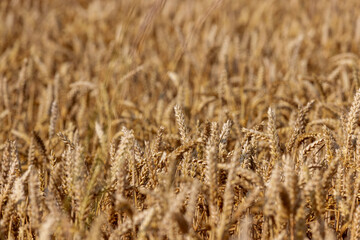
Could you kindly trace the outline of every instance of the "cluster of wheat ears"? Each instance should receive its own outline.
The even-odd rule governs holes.
[[[351,239],[360,239],[360,70],[360,2],[355,0],[339,1],[283,0],[198,0],[167,1],[163,0],[1,0],[0,8],[0,239],[245,239]]]

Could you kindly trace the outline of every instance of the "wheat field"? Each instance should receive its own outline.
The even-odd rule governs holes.
[[[353,240],[360,239],[360,18],[360,2],[355,0],[251,0],[130,0],[1,0],[0,8],[0,239],[90,239],[164,239],[241,239],[290,239]]]

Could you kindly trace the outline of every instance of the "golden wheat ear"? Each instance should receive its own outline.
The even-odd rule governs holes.
[[[307,123],[306,118],[311,108],[315,101],[313,100],[312,100],[305,106],[299,109],[298,114],[298,116],[296,120],[295,125],[293,129],[293,132],[288,142],[287,146],[287,150],[288,152],[292,152],[292,149],[297,138],[300,134],[305,133],[305,128]]]

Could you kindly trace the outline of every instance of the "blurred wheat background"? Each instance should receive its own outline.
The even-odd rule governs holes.
[[[304,0],[235,0],[167,0],[1,0],[0,8],[0,239],[209,239],[213,240],[228,239],[330,239],[360,239],[360,144],[359,140],[360,88],[360,2],[355,0]]]

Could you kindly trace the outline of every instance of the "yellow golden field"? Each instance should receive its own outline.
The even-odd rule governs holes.
[[[360,238],[360,1],[351,0],[112,0],[0,0],[0,239],[42,240],[53,239],[106,239],[187,240],[194,239],[329,240],[338,239],[355,240]]]

